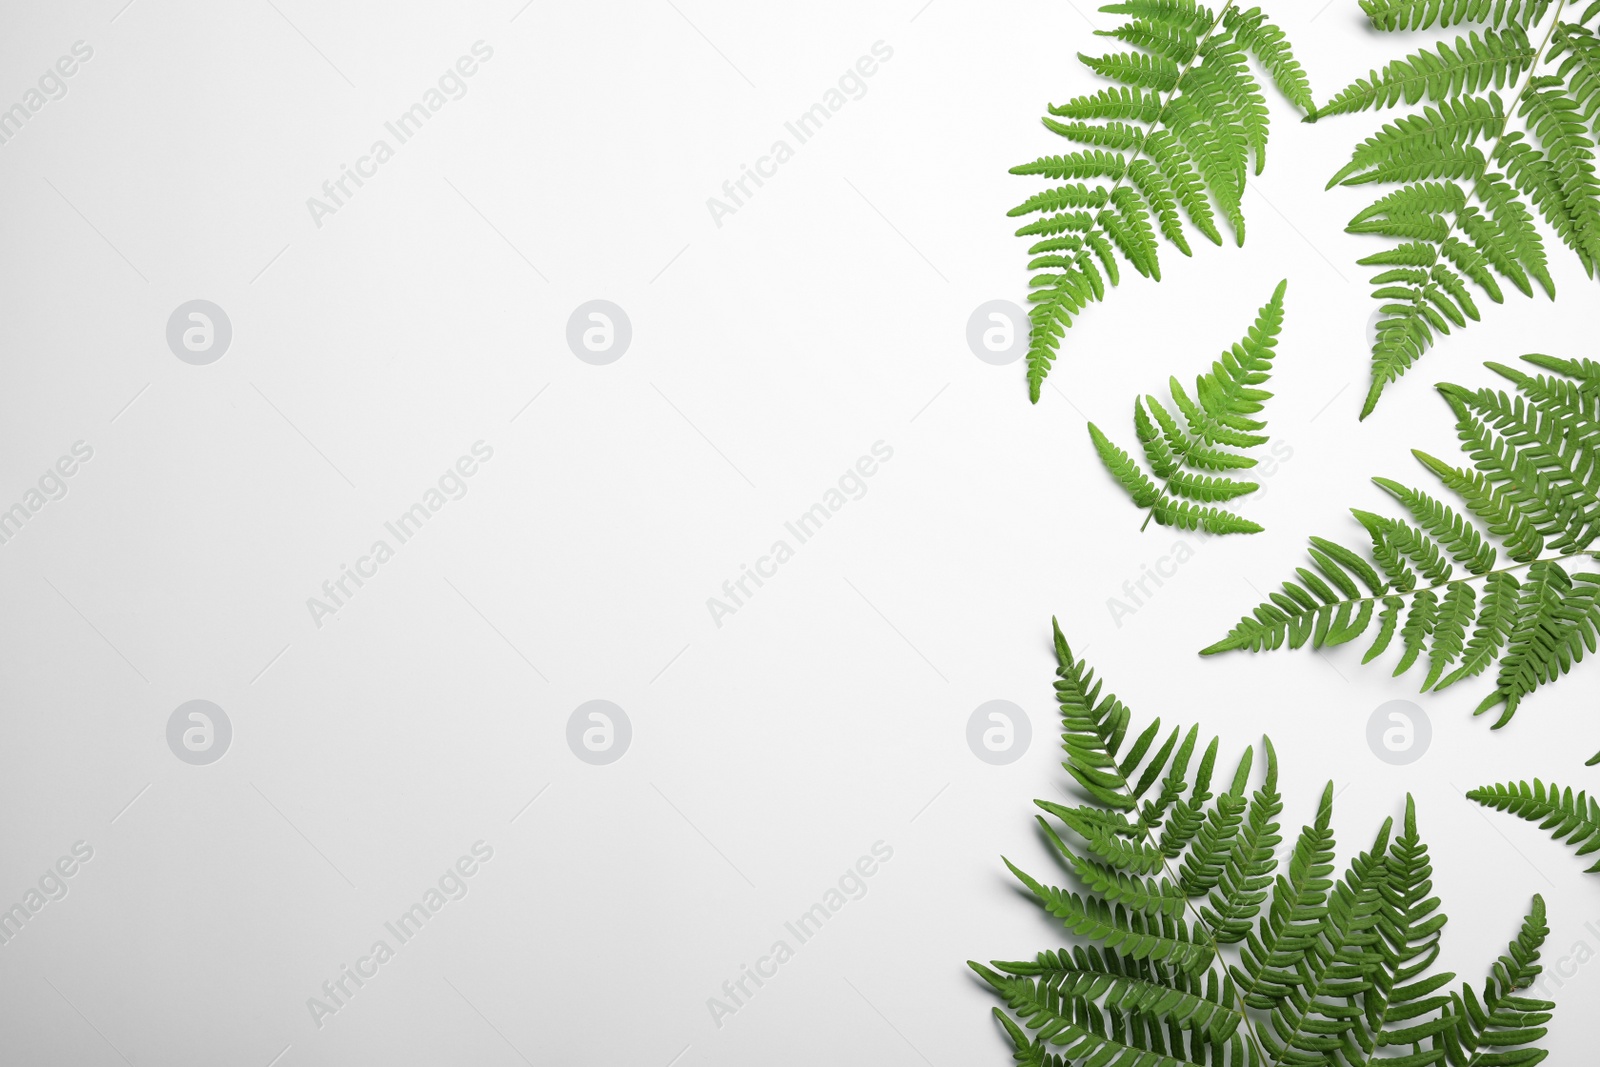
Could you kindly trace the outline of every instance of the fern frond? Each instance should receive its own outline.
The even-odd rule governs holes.
[[[1476,23],[1481,27],[1399,59],[1355,81],[1307,119],[1402,105],[1412,110],[1359,145],[1328,185],[1399,184],[1352,220],[1350,231],[1401,239],[1406,243],[1358,262],[1382,269],[1372,278],[1380,315],[1371,352],[1371,383],[1360,417],[1371,414],[1388,384],[1400,379],[1439,338],[1480,319],[1479,294],[1495,304],[1504,301],[1503,280],[1530,296],[1534,280],[1553,299],[1555,292],[1533,216],[1539,214],[1593,278],[1600,269],[1600,176],[1595,145],[1600,138],[1600,45],[1592,25],[1600,11],[1591,4],[1580,16],[1548,0],[1362,0],[1362,8],[1379,31],[1400,31]]]
[[[1126,873],[1119,868],[1078,855],[1065,843],[1047,820],[1037,817],[1041,830],[1063,858],[1077,878],[1107,901],[1148,915],[1178,918],[1186,906],[1187,896],[1182,888],[1167,879],[1157,880],[1147,876]]]
[[[1161,494],[1157,487],[1139,467],[1129,454],[1112,443],[1094,424],[1089,423],[1089,432],[1096,451],[1107,468],[1137,505],[1141,507],[1152,507]]]
[[[1548,1058],[1548,1052],[1532,1044],[1546,1036],[1554,1005],[1551,1001],[1523,996],[1519,991],[1531,987],[1541,972],[1540,950],[1549,933],[1543,898],[1537,894],[1519,932],[1493,966],[1480,995],[1465,983],[1459,994],[1452,994],[1451,1016],[1456,1024],[1435,1038],[1435,1047],[1443,1046],[1449,1067],[1481,1067],[1492,1063],[1504,1067],[1530,1067]]]
[[[1587,135],[1582,105],[1568,94],[1563,78],[1555,76],[1532,77],[1522,98],[1519,114],[1526,121],[1529,133],[1538,140],[1555,189],[1553,198],[1560,206],[1547,209],[1546,216],[1564,242],[1576,253],[1591,278],[1600,260],[1600,180],[1596,179],[1594,143]]]
[[[1220,944],[1235,944],[1248,936],[1263,905],[1268,898],[1276,863],[1274,850],[1281,841],[1276,820],[1283,807],[1277,788],[1278,771],[1276,754],[1269,740],[1263,739],[1267,766],[1264,783],[1251,797],[1242,825],[1234,837],[1234,843],[1225,863],[1219,867],[1207,904],[1199,913]],[[1192,892],[1192,882],[1179,888]]]
[[[1531,783],[1525,782],[1489,785],[1468,791],[1468,798],[1499,811],[1505,811],[1531,822],[1536,822],[1557,841],[1565,841],[1576,850],[1577,856],[1587,856],[1600,851],[1600,799],[1551,783],[1548,787],[1538,778]],[[1587,870],[1600,873],[1600,860]]]
[[[1307,114],[1315,110],[1314,100],[1308,79],[1299,63],[1293,56],[1289,42],[1282,30],[1266,20],[1258,7],[1243,12],[1230,5],[1225,11],[1224,18],[1239,44],[1253,55],[1270,73],[1280,93],[1293,104]]]
[[[1247,933],[1239,962],[1231,971],[1247,1006],[1264,1010],[1273,1008],[1302,982],[1298,964],[1321,936],[1327,900],[1331,890],[1335,841],[1331,826],[1333,789],[1331,781],[1324,790],[1314,823],[1303,827],[1289,861],[1288,872],[1277,876],[1269,910],[1254,933]]]
[[[1223,243],[1216,216],[1225,219],[1237,243],[1244,240],[1243,199],[1247,172],[1262,173],[1270,130],[1265,95],[1249,60],[1259,61],[1280,93],[1304,113],[1312,112],[1313,98],[1308,81],[1283,32],[1257,8],[1242,11],[1230,1],[1218,13],[1197,3],[1117,3],[1101,9],[1127,19],[1102,35],[1118,40],[1127,49],[1097,56],[1079,55],[1083,65],[1114,84],[1048,108],[1044,127],[1083,149],[1012,168],[1012,173],[1092,184],[1100,200],[1081,186],[1061,186],[1029,198],[1010,213],[1042,215],[1017,231],[1022,236],[1074,235],[1074,241],[1048,249],[1055,254],[1032,260],[1030,287],[1030,339],[1027,363],[1030,398],[1035,403],[1067,330],[1080,314],[1121,282],[1120,262],[1151,279],[1160,280],[1163,242],[1190,256],[1189,227],[1216,244]],[[1184,520],[1210,527],[1207,518],[1177,509]],[[1029,257],[1041,255],[1036,242]]]
[[[1230,788],[1217,798],[1179,870],[1179,886],[1187,896],[1199,896],[1213,890],[1222,879],[1226,862],[1231,856],[1242,824],[1247,802],[1244,795],[1250,772],[1253,750],[1247,750],[1238,768]]]
[[[1454,1029],[1455,1021],[1445,1010],[1451,1003],[1449,995],[1439,992],[1456,978],[1449,972],[1430,973],[1439,955],[1441,934],[1447,920],[1437,897],[1432,896],[1431,866],[1427,848],[1418,834],[1414,799],[1408,794],[1402,832],[1394,838],[1385,860],[1386,872],[1380,889],[1379,928],[1382,936],[1374,943],[1376,965],[1367,972],[1368,989],[1350,1036],[1363,1055],[1357,1062],[1381,1063],[1373,1054],[1378,1047],[1402,1047],[1431,1041]]]
[[[1371,850],[1354,857],[1344,877],[1334,884],[1317,918],[1316,934],[1287,968],[1273,973],[1280,991],[1269,1002],[1269,1023],[1259,1031],[1263,1045],[1276,1063],[1291,1064],[1326,1062],[1326,1056],[1341,1047],[1356,1018],[1349,1001],[1371,988],[1367,976],[1378,939],[1382,888],[1387,874],[1384,859],[1393,820],[1386,820]]]
[[[1373,480],[1408,511],[1416,523],[1359,509],[1352,512],[1370,537],[1370,564],[1358,550],[1313,537],[1307,566],[1204,652],[1335,646],[1374,630],[1364,663],[1380,657],[1399,639],[1397,675],[1426,662],[1423,689],[1442,689],[1498,664],[1494,688],[1476,709],[1479,714],[1499,708],[1496,728],[1507,724],[1529,694],[1569,672],[1600,644],[1600,573],[1568,569],[1595,556],[1600,536],[1600,364],[1530,355],[1524,361],[1548,373],[1535,375],[1496,363],[1487,364],[1515,387],[1514,392],[1439,386],[1457,417],[1458,436],[1472,466],[1458,468],[1419,450],[1412,453],[1460,503],[1461,511],[1427,493],[1386,477]],[[1496,567],[1501,552],[1511,565]]]
[[[1260,483],[1213,473],[1253,468],[1259,461],[1243,450],[1267,443],[1264,420],[1258,417],[1271,393],[1262,388],[1270,377],[1277,341],[1283,327],[1283,301],[1287,282],[1280,282],[1268,303],[1261,308],[1245,337],[1225,351],[1209,372],[1197,377],[1192,395],[1174,378],[1168,383],[1175,413],[1152,395],[1134,402],[1135,431],[1154,478],[1092,423],[1087,427],[1098,457],[1137,507],[1148,512],[1146,522],[1186,529],[1203,529],[1213,534],[1258,532],[1262,527],[1223,508],[1211,507],[1256,491]]]

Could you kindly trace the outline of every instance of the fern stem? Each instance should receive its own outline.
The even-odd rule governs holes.
[[[1543,61],[1544,55],[1548,47],[1556,26],[1560,24],[1561,17],[1568,0],[1558,0],[1552,19],[1541,44],[1535,55],[1533,63],[1524,79],[1522,88],[1517,92],[1519,98],[1526,90],[1529,79],[1531,79],[1534,67]]]
[[[1146,529],[1155,518],[1157,510],[1171,495],[1171,479],[1166,479],[1163,484],[1163,490],[1156,500],[1149,508],[1144,522],[1138,530],[1142,534]]]

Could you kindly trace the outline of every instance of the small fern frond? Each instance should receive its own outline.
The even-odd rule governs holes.
[[[1531,987],[1541,972],[1540,951],[1549,933],[1543,898],[1537,894],[1518,934],[1510,943],[1506,953],[1497,960],[1484,984],[1481,996],[1465,983],[1459,993],[1453,994],[1450,1014],[1456,1024],[1435,1038],[1435,1047],[1443,1046],[1449,1067],[1485,1067],[1491,1063],[1505,1067],[1530,1067],[1545,1060],[1549,1053],[1533,1044],[1546,1036],[1554,1005],[1551,1001],[1523,996],[1519,991]]]
[[[1258,417],[1272,394],[1263,388],[1270,377],[1278,339],[1283,329],[1285,282],[1281,282],[1246,334],[1196,379],[1192,395],[1175,377],[1168,383],[1174,412],[1152,395],[1134,402],[1134,427],[1151,474],[1091,422],[1087,429],[1098,457],[1137,507],[1148,512],[1146,522],[1185,529],[1202,529],[1214,534],[1258,532],[1262,527],[1223,508],[1212,507],[1258,490],[1259,482],[1214,473],[1253,468],[1259,460],[1243,451],[1267,443],[1264,420]]]
[[[1052,238],[1030,247],[1030,340],[1027,363],[1030,398],[1035,404],[1068,328],[1085,309],[1121,282],[1121,263],[1146,277],[1160,281],[1163,241],[1189,256],[1191,229],[1219,246],[1224,240],[1216,220],[1220,215],[1238,244],[1244,242],[1245,220],[1242,206],[1248,171],[1263,172],[1270,124],[1264,92],[1251,64],[1257,61],[1281,94],[1306,114],[1314,107],[1309,83],[1283,32],[1257,8],[1241,10],[1231,0],[1218,12],[1187,0],[1180,3],[1115,3],[1101,9],[1127,20],[1100,35],[1119,40],[1128,50],[1078,58],[1090,71],[1114,84],[1048,108],[1043,125],[1078,148],[1012,168],[1012,173],[1072,182],[1032,196],[1009,214],[1041,216],[1016,231],[1019,236]]]
[[[1439,338],[1480,319],[1479,299],[1504,302],[1502,281],[1531,297],[1533,280],[1553,299],[1555,292],[1534,215],[1540,215],[1592,278],[1600,271],[1600,178],[1596,158],[1596,115],[1600,108],[1600,43],[1591,24],[1600,19],[1600,6],[1590,4],[1580,15],[1551,0],[1362,0],[1363,9],[1377,30],[1398,31],[1475,23],[1481,27],[1390,63],[1355,81],[1307,119],[1403,105],[1413,110],[1360,144],[1328,185],[1398,184],[1352,220],[1348,231],[1401,239],[1404,243],[1358,261],[1379,269],[1372,279],[1380,314],[1371,351],[1371,384],[1360,416],[1370,415],[1387,386],[1402,376]]]
[[[1375,1067],[1379,1064],[1532,1067],[1551,1007],[1519,994],[1540,976],[1539,950],[1548,931],[1540,898],[1481,989],[1449,990],[1455,975],[1436,969],[1446,920],[1411,797],[1400,826],[1386,819],[1371,843],[1336,876],[1332,782],[1323,789],[1314,821],[1301,830],[1282,873],[1278,862],[1279,766],[1271,741],[1244,750],[1220,794],[1211,789],[1218,744],[1213,738],[1196,764],[1199,727],[1134,726],[1131,714],[1071,652],[1057,624],[1054,634],[1067,770],[1087,796],[1081,805],[1036,802],[1056,823],[1041,817],[1040,828],[1076,885],[1050,887],[1007,860],[1008,868],[1046,911],[1064,923],[1070,942],[1026,960],[968,964],[1004,1001],[996,1013],[1020,1063],[1042,1067],[1192,1067]]]
[[[1486,365],[1514,385],[1514,392],[1439,386],[1457,419],[1458,437],[1472,464],[1459,468],[1421,451],[1412,453],[1458,502],[1461,511],[1430,494],[1385,477],[1373,480],[1410,513],[1411,521],[1353,508],[1370,541],[1370,563],[1359,550],[1322,538],[1311,538],[1310,563],[1205,652],[1335,646],[1376,630],[1362,662],[1371,662],[1399,643],[1398,676],[1419,663],[1428,666],[1422,689],[1442,689],[1498,664],[1494,688],[1477,708],[1477,714],[1500,708],[1496,728],[1508,723],[1526,697],[1565,674],[1600,646],[1600,573],[1573,569],[1596,556],[1600,533],[1600,364],[1530,355],[1524,361],[1549,374],[1535,374],[1494,363]],[[1511,564],[1496,567],[1501,553]]]
[[[1565,841],[1576,850],[1577,856],[1587,856],[1600,851],[1600,799],[1553,783],[1548,786],[1538,778],[1531,783],[1523,782],[1491,785],[1468,791],[1468,798],[1500,811],[1505,811],[1531,822],[1536,822],[1556,840]],[[1599,860],[1587,872],[1600,872]]]

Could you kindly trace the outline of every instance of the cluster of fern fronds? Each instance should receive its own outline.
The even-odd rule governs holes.
[[[1190,229],[1221,245],[1218,214],[1240,244],[1246,231],[1242,206],[1249,164],[1260,174],[1268,138],[1268,114],[1262,90],[1249,64],[1252,56],[1263,65],[1285,97],[1308,114],[1314,105],[1309,85],[1284,36],[1256,7],[1243,12],[1231,0],[1217,13],[1191,0],[1127,0],[1102,7],[1103,12],[1128,16],[1120,26],[1104,33],[1129,49],[1080,60],[1114,85],[1051,107],[1044,125],[1081,149],[1015,167],[1011,173],[1044,177],[1062,183],[1029,198],[1009,214],[1039,216],[1016,232],[1032,238],[1031,325],[1028,370],[1030,397],[1035,403],[1067,327],[1082,310],[1120,282],[1122,260],[1143,276],[1160,279],[1159,235],[1188,256]]]
[[[1201,748],[1198,728],[1164,730],[1159,719],[1137,730],[1129,710],[1072,654],[1058,626],[1055,634],[1066,768],[1088,799],[1074,806],[1039,800],[1041,829],[1076,887],[1059,889],[1007,865],[1073,937],[1071,948],[1041,952],[1034,960],[971,965],[1003,998],[1011,1013],[995,1011],[1015,1046],[1016,1062],[1034,1067],[1146,1067],[1209,1064],[1218,1067],[1343,1067],[1358,1064],[1532,1065],[1539,1062],[1552,1004],[1525,994],[1541,972],[1539,952],[1548,930],[1540,897],[1479,990],[1435,969],[1446,914],[1433,892],[1431,863],[1409,797],[1401,827],[1389,820],[1336,879],[1331,787],[1324,789],[1314,822],[1300,830],[1283,870],[1276,855],[1282,806],[1274,749],[1263,742],[1264,774],[1252,792],[1254,749],[1246,750],[1231,778],[1217,775],[1218,741]]]
[[[1255,468],[1258,460],[1245,450],[1266,444],[1265,421],[1258,417],[1271,393],[1265,390],[1283,321],[1285,281],[1280,283],[1244,338],[1225,351],[1209,372],[1197,377],[1192,398],[1175,376],[1168,381],[1173,412],[1152,394],[1134,402],[1135,431],[1154,478],[1091,422],[1087,429],[1099,457],[1136,506],[1149,512],[1145,522],[1219,534],[1260,532],[1262,526],[1216,505],[1254,492],[1261,483],[1222,473]]]
[[[1354,510],[1369,539],[1366,553],[1321,537],[1311,537],[1310,563],[1203,654],[1242,649],[1339,645],[1376,630],[1363,662],[1374,660],[1398,637],[1401,653],[1395,675],[1425,663],[1423,689],[1442,688],[1499,664],[1494,690],[1478,705],[1478,714],[1503,705],[1496,727],[1508,722],[1528,693],[1559,678],[1595,649],[1600,627],[1600,575],[1593,567],[1600,530],[1600,363],[1530,355],[1524,361],[1549,374],[1533,374],[1494,362],[1486,365],[1513,384],[1514,391],[1438,386],[1457,418],[1458,436],[1471,464],[1460,468],[1420,451],[1413,453],[1466,513],[1427,492],[1383,477],[1374,480],[1407,511],[1410,519]]]
[[[1411,111],[1363,142],[1329,184],[1397,186],[1354,217],[1348,231],[1386,236],[1402,243],[1359,262],[1379,269],[1373,278],[1381,315],[1372,349],[1371,384],[1361,417],[1372,412],[1386,386],[1399,377],[1442,335],[1479,319],[1478,297],[1502,303],[1504,282],[1531,297],[1535,284],[1553,299],[1555,292],[1535,214],[1542,217],[1592,278],[1600,263],[1600,178],[1596,175],[1595,142],[1600,136],[1600,0],[1572,19],[1577,5],[1566,0],[1360,0],[1374,27],[1387,32],[1466,24],[1476,27],[1451,41],[1418,51],[1356,81],[1313,114],[1310,119],[1405,104]]]

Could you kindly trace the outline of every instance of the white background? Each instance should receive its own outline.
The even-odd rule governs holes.
[[[1164,251],[1161,286],[1134,277],[1073,329],[1039,406],[1028,406],[1022,369],[974,359],[964,330],[979,303],[1025,295],[1024,248],[1003,212],[1043,186],[1005,168],[1063,148],[1037,116],[1094,81],[1074,58],[1112,18],[1069,3],[546,3],[66,2],[7,2],[0,34],[0,106],[10,106],[78,39],[95,55],[0,153],[0,506],[12,505],[78,439],[95,455],[0,553],[0,904],[10,906],[78,839],[94,857],[0,954],[5,1063],[93,1065],[969,1063],[1010,1062],[966,959],[1021,959],[1064,938],[1009,880],[1000,855],[1059,882],[1031,821],[1031,797],[1058,795],[1048,632],[1052,614],[1137,714],[1219,731],[1229,754],[1269,731],[1281,753],[1290,839],[1331,777],[1342,861],[1414,792],[1448,912],[1443,963],[1478,982],[1538,891],[1551,903],[1550,962],[1600,942],[1600,893],[1562,846],[1459,795],[1481,782],[1546,775],[1584,786],[1599,670],[1586,665],[1496,733],[1471,716],[1482,682],[1424,698],[1358,654],[1196,657],[1301,560],[1305,534],[1355,538],[1347,507],[1382,503],[1368,476],[1419,477],[1407,447],[1454,455],[1452,427],[1432,381],[1488,382],[1480,361],[1533,351],[1592,356],[1593,293],[1564,248],[1550,246],[1562,302],[1514,300],[1430,355],[1359,425],[1371,301],[1357,258],[1382,246],[1341,232],[1370,194],[1321,190],[1374,115],[1303,126],[1276,97],[1268,170],[1249,188],[1246,247]],[[1293,452],[1249,509],[1267,533],[1206,544],[1138,613],[1114,623],[1106,601],[1173,550],[1175,535],[1140,521],[1092,458],[1085,417],[1127,442],[1132,397],[1205,369],[1285,276],[1291,283],[1270,428]],[[316,627],[305,603],[479,439],[494,459],[332,619]],[[335,1016],[313,1025],[307,1001],[480,838],[495,858]],[[479,39],[495,50],[467,87],[320,229],[305,205]],[[895,853],[854,900],[719,1029],[706,1004],[879,839]],[[1354,2],[1275,4],[1322,100],[1398,47],[1367,32]],[[881,439],[894,458],[735,615],[714,626],[705,603]],[[815,138],[719,228],[705,206],[880,39],[894,54]],[[1367,748],[1367,717],[1394,698],[1415,699],[1433,719],[1432,748],[1412,767],[1390,767]],[[210,367],[180,363],[164,342],[168,314],[194,297],[227,309],[233,346]],[[966,747],[967,716],[996,697],[1027,709],[1035,740],[1020,762],[989,767]],[[168,715],[195,697],[225,708],[235,735],[220,763],[186,766],[165,745]],[[627,309],[634,341],[614,365],[580,363],[563,339],[573,308],[600,297]],[[600,697],[626,708],[634,740],[617,764],[587,766],[564,741],[572,709]],[[1582,966],[1560,991],[1551,1062],[1570,1065],[1593,1041],[1600,968]]]

